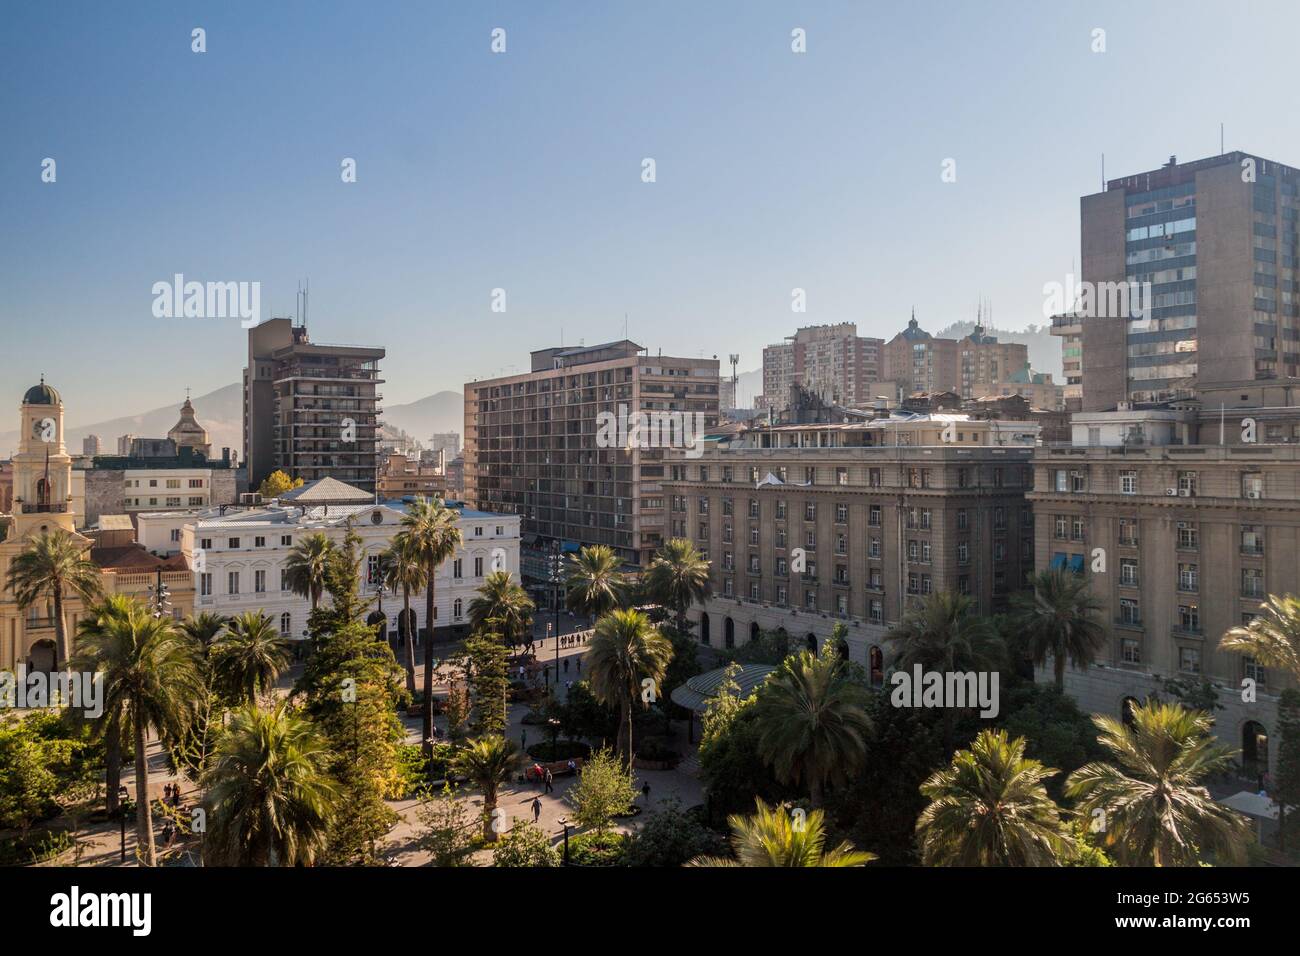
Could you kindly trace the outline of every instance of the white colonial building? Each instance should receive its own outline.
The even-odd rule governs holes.
[[[363,541],[363,594],[374,599],[371,623],[377,623],[381,605],[386,634],[397,635],[402,595],[382,590],[378,578],[379,557],[399,531],[408,503],[400,501],[360,504],[303,503],[312,499],[311,493],[297,496],[297,505],[282,501],[269,506],[245,509],[218,509],[197,515],[180,528],[180,546],[195,574],[194,611],[230,615],[258,609],[272,618],[283,635],[296,639],[306,638],[310,601],[293,593],[288,586],[286,567],[292,548],[307,535],[320,532],[341,546],[350,525]],[[463,543],[453,558],[439,568],[435,586],[434,636],[439,642],[467,635],[469,605],[492,570],[507,570],[519,579],[520,517],[476,511],[452,501],[447,504],[458,512]],[[426,627],[424,590],[410,596],[417,629]],[[159,517],[169,536],[175,516]]]

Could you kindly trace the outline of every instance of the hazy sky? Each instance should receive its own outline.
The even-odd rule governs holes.
[[[0,351],[19,380],[6,382],[0,414],[42,370],[63,392],[71,424],[140,411],[238,380],[247,341],[237,319],[153,318],[151,286],[179,272],[196,281],[260,281],[263,315],[292,313],[298,279],[310,278],[312,339],[386,346],[384,399],[394,405],[480,377],[526,368],[530,349],[622,338],[625,312],[629,336],[651,349],[684,355],[741,353],[741,371],[761,365],[761,349],[803,325],[855,320],[864,334],[893,335],[913,308],[930,331],[973,314],[979,297],[992,299],[996,325],[1018,328],[1042,320],[1043,283],[1063,280],[1078,252],[1078,197],[1099,190],[1102,152],[1111,178],[1218,152],[1221,120],[1228,146],[1300,165],[1293,73],[1300,4],[1286,2],[994,3],[740,2],[101,3],[5,4],[0,15]],[[791,313],[792,288],[807,290],[807,313]],[[192,28],[206,29],[207,53],[191,52]],[[357,183],[340,181],[344,157],[357,160]],[[506,29],[506,54],[489,50],[494,27]],[[506,289],[506,314],[490,311],[492,289]],[[44,158],[57,160],[57,183],[40,181]],[[807,53],[791,53],[793,28],[806,30]],[[941,163],[956,159],[957,182],[941,182]],[[657,182],[641,182],[644,157],[655,159]],[[1105,29],[1106,52],[1092,53],[1094,27]]]

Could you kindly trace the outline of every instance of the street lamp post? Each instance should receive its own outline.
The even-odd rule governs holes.
[[[564,843],[563,862],[565,866],[569,865],[569,832],[571,825],[566,816],[561,816],[557,822],[563,827],[564,833]]]

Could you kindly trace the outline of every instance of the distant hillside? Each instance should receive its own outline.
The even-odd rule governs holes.
[[[1050,336],[1050,325],[1039,326],[1032,324],[1022,331],[1010,331],[986,326],[986,333],[997,337],[1000,341],[1027,345],[1031,365],[1035,371],[1050,373],[1055,383],[1060,384],[1064,382],[1062,362],[1062,339]],[[975,322],[963,320],[956,322],[936,333],[936,337],[959,339],[972,333]]]
[[[81,455],[83,438],[91,434],[100,436],[102,454],[116,454],[118,437],[128,434],[140,437],[162,438],[180,419],[181,396],[177,401],[140,414],[84,424],[72,424],[84,420],[86,409],[65,406],[65,443],[69,454]],[[207,394],[190,398],[198,421],[208,432],[214,457],[219,457],[224,446],[242,455],[242,388],[237,382]],[[9,457],[17,451],[20,434],[15,430],[0,432],[0,456]]]
[[[401,430],[414,439],[427,445],[432,434],[453,431],[461,435],[462,445],[464,438],[464,405],[462,393],[449,390],[436,393],[406,404],[384,406],[381,418],[392,429]]]

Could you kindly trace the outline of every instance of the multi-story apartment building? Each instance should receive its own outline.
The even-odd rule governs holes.
[[[1051,317],[1050,335],[1062,338],[1062,365],[1065,379],[1063,397],[1066,410],[1073,412],[1082,410],[1083,382],[1083,340],[1082,317],[1071,313],[1064,313]]]
[[[849,654],[883,680],[888,629],[929,593],[950,590],[971,595],[984,615],[1003,609],[1011,592],[1022,587],[1033,567],[1033,523],[1026,499],[1038,426],[1030,422],[973,419],[963,414],[903,414],[841,424],[793,425],[754,429],[727,443],[715,443],[696,461],[674,452],[663,491],[669,507],[669,535],[694,540],[712,563],[712,597],[689,613],[703,642],[728,647],[749,641],[761,631],[784,630],[798,646],[820,644],[839,621],[847,625]]]
[[[382,348],[310,343],[305,326],[294,326],[289,318],[272,318],[249,330],[248,364],[244,371],[244,456],[250,487],[255,488],[276,469],[308,482],[329,476],[373,493],[378,462],[377,439],[380,412],[379,363],[386,353]]]
[[[521,515],[525,535],[579,545],[606,544],[630,564],[646,564],[663,539],[663,443],[648,440],[653,429],[641,429],[639,439],[631,437],[630,416],[651,413],[675,416],[697,433],[717,426],[719,373],[718,360],[647,355],[640,345],[626,340],[592,347],[543,349],[532,353],[531,372],[465,384],[465,498],[477,508]],[[605,441],[605,425],[611,420],[624,425],[616,441]]]
[[[1275,431],[1276,445],[1266,441],[1268,423],[1279,429],[1280,410],[1161,409],[1075,415],[1073,447],[1040,447],[1034,457],[1035,552],[1037,568],[1068,568],[1090,577],[1092,594],[1100,600],[1109,642],[1100,660],[1086,671],[1067,670],[1066,687],[1086,710],[1122,716],[1131,703],[1164,692],[1166,679],[1208,679],[1222,686],[1215,733],[1243,753],[1242,761],[1252,777],[1275,761],[1267,740],[1278,731],[1276,703],[1287,677],[1240,655],[1219,650],[1219,639],[1227,629],[1251,620],[1269,594],[1300,593],[1300,565],[1293,558],[1300,549],[1300,450],[1295,447],[1300,408],[1292,407],[1285,435]],[[1243,701],[1242,679],[1254,679],[1258,696]]]
[[[378,478],[378,492],[381,499],[398,499],[420,495],[429,498],[446,498],[448,493],[446,476],[442,469],[406,455],[394,453],[387,455]]]
[[[1300,211],[1300,170],[1237,151],[1187,163],[1170,162],[1159,169],[1107,181],[1105,191],[1081,199],[1082,278],[1085,289],[1113,289],[1133,282],[1135,290],[1149,289],[1149,308],[1118,315],[1099,290],[1083,321],[1084,370],[1083,408],[1091,412],[1116,408],[1122,402],[1148,402],[1191,397],[1197,387],[1300,375],[1300,327],[1297,216]]]
[[[782,412],[788,405],[791,385],[800,385],[825,401],[852,407],[866,406],[874,399],[877,382],[881,381],[880,358],[881,339],[859,336],[854,322],[801,328],[784,342],[768,346],[763,351],[763,395],[759,408],[770,407]]]
[[[903,398],[916,393],[952,392],[963,398],[979,397],[993,386],[1006,381],[1007,376],[1028,364],[1028,352],[1025,344],[1003,343],[978,324],[970,335],[960,340],[938,338],[921,328],[914,314],[906,327],[882,347],[883,378],[892,385],[893,397]]]
[[[224,509],[198,516],[181,530],[181,549],[194,571],[195,610],[230,615],[254,609],[272,617],[282,635],[294,639],[305,638],[311,602],[289,590],[285,566],[295,544],[305,535],[320,532],[341,546],[349,526],[363,539],[363,595],[377,602],[369,623],[383,623],[388,634],[407,633],[398,627],[402,604],[401,595],[382,591],[379,575],[379,558],[399,529],[406,505],[391,501],[377,504],[282,505],[245,509]],[[468,607],[487,574],[497,569],[511,572],[518,580],[520,530],[518,516],[485,513],[451,503],[459,512],[458,524],[464,541],[453,557],[439,567],[435,584],[434,641],[452,640],[468,633]],[[423,591],[410,595],[416,628],[425,628],[425,597]]]
[[[440,451],[445,451],[447,460],[454,459],[461,451],[461,435],[456,432],[445,432],[443,433],[436,433],[431,436],[428,450],[435,454]]]

